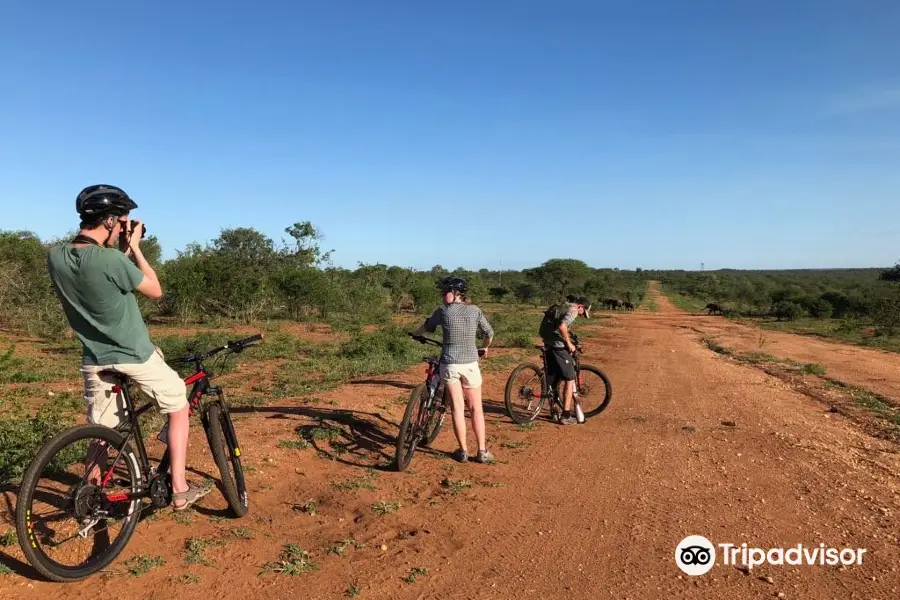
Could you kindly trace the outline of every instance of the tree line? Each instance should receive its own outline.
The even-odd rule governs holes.
[[[890,335],[900,330],[900,263],[889,269],[786,270],[782,271],[739,271],[725,270],[706,272],[667,271],[654,274],[668,291],[705,302],[713,302],[723,307],[727,313],[756,317],[770,317],[782,320],[792,320],[805,317],[819,319],[835,318],[856,321],[862,326],[870,325],[879,333]]]
[[[291,319],[301,321],[327,321],[338,327],[357,328],[363,325],[386,323],[399,313],[427,313],[440,301],[434,285],[439,278],[451,274],[468,278],[472,302],[536,305],[558,301],[568,294],[584,294],[595,300],[612,296],[637,303],[643,299],[647,278],[641,270],[595,269],[578,259],[553,259],[533,268],[516,271],[448,269],[439,264],[426,271],[381,264],[360,264],[353,270],[332,265],[332,251],[322,249],[322,235],[311,222],[297,222],[285,228],[283,238],[276,241],[256,229],[245,227],[223,229],[216,238],[203,244],[195,242],[176,252],[175,257],[164,261],[157,237],[148,235],[141,246],[160,278],[165,293],[160,303],[139,299],[146,319],[167,318],[186,323],[229,319],[250,322],[262,319]],[[65,321],[52,290],[46,266],[47,253],[52,246],[71,239],[72,234],[44,241],[30,231],[0,231],[0,327],[52,337],[65,329]]]

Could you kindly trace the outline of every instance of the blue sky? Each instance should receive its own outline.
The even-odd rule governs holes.
[[[289,223],[309,219],[321,229],[338,265],[381,262],[416,267],[530,267],[552,257],[579,257],[595,267],[648,268],[762,268],[883,266],[900,259],[900,3],[893,1],[635,1],[513,0],[434,2],[387,0],[145,2],[4,2],[0,15],[0,229],[31,229],[42,236],[55,236],[75,226],[74,197],[84,185],[100,182],[121,185],[139,202],[138,215],[160,239],[168,257],[189,242],[210,240],[224,227],[253,226],[278,240]]]

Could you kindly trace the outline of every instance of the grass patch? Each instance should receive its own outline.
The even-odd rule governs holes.
[[[9,530],[0,535],[0,547],[8,547],[15,546],[18,542],[17,534],[15,530]]]
[[[198,575],[189,573],[185,573],[175,577],[170,577],[169,581],[177,585],[190,584],[194,584],[198,583],[202,580]]]
[[[493,346],[511,348],[529,348],[534,344],[537,338],[542,315],[538,314],[532,314],[522,311],[498,311],[486,316],[494,330],[494,341]]]
[[[450,480],[449,478],[445,478],[440,483],[441,486],[449,491],[452,495],[457,495],[463,492],[463,491],[472,487],[472,482],[467,480]]]
[[[731,357],[745,364],[760,365],[772,365],[777,366],[791,373],[812,375],[824,377],[826,373],[825,367],[817,363],[804,363],[788,358],[776,357],[770,354],[758,351],[742,352],[721,345],[714,338],[704,337],[701,341],[705,346],[716,353]]]
[[[424,576],[428,574],[427,569],[419,567],[415,567],[410,569],[409,573],[403,578],[403,581],[409,584],[412,584],[416,582],[418,576]]]
[[[231,532],[233,536],[239,539],[252,539],[253,537],[252,531],[248,528],[232,528]]]
[[[357,583],[352,584],[345,590],[344,595],[349,598],[353,598],[359,596],[361,593],[362,589]]]
[[[416,343],[409,338],[405,329],[392,325],[382,327],[373,332],[355,331],[346,342],[308,346],[306,352],[284,364],[276,374],[274,393],[275,397],[295,397],[331,389],[351,379],[400,371],[418,362],[427,355],[434,353],[432,349]]]
[[[900,428],[900,407],[896,407],[885,397],[873,391],[832,379],[826,379],[826,387],[839,389],[850,394],[858,405],[864,407],[892,425]]]
[[[384,501],[380,501],[372,504],[371,508],[376,515],[381,516],[394,513],[399,510],[402,506],[400,502],[396,501],[386,502]]]
[[[53,401],[41,406],[33,416],[27,413],[21,404],[11,407],[0,419],[0,484],[17,483],[20,479],[31,460],[45,442],[67,427],[75,424],[74,418]],[[70,446],[55,458],[51,468],[62,471],[75,462],[83,458],[84,449],[74,446]]]
[[[223,545],[223,542],[207,538],[197,537],[191,537],[186,540],[185,545],[185,555],[184,562],[186,565],[199,564],[206,566],[211,566],[211,562],[205,555],[205,551],[211,547]]]
[[[340,482],[331,481],[331,486],[338,490],[345,491],[360,489],[366,489],[372,491],[376,490],[376,487],[373,482],[380,475],[375,471],[370,470],[364,474],[354,478],[350,478]]]
[[[312,446],[309,442],[304,439],[297,440],[282,440],[278,442],[277,447],[284,449],[299,449],[297,450],[308,449],[312,447]]]
[[[165,560],[160,556],[137,555],[124,561],[123,565],[126,567],[128,573],[133,576],[137,577],[165,564]]]
[[[361,548],[365,545],[353,539],[347,539],[335,543],[325,548],[326,553],[334,554],[342,557],[347,547],[351,546],[357,549]]]
[[[530,443],[526,441],[513,441],[509,442],[505,442],[500,445],[504,448],[513,449],[523,448],[530,445]]]
[[[302,503],[293,505],[292,509],[297,512],[305,513],[312,516],[317,514],[317,501],[314,499],[310,499]]]
[[[8,567],[5,563],[0,563],[0,576],[5,575],[9,575],[14,574],[14,571]]]
[[[318,566],[310,560],[309,553],[296,544],[292,544],[285,545],[279,560],[265,565],[264,572],[271,572],[294,576],[301,575],[305,572],[318,569]]]

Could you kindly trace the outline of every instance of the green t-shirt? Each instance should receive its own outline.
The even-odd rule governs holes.
[[[50,249],[48,264],[50,276],[70,325],[83,345],[82,363],[88,365],[137,364],[145,362],[150,358],[155,349],[141,315],[134,292],[145,276],[120,250],[93,246],[80,247],[64,244]]]

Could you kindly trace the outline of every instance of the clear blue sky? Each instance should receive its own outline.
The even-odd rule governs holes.
[[[137,212],[171,255],[188,242],[213,239],[223,227],[253,226],[278,240],[289,223],[309,219],[322,230],[339,266],[379,262],[417,267],[528,267],[552,257],[576,256],[597,267],[692,268],[769,268],[889,265],[900,257],[900,6],[895,0],[693,1],[510,0],[434,2],[385,0],[132,2],[4,1],[0,14],[0,229],[30,229],[42,236],[55,236],[75,226],[74,196],[85,185],[103,181],[124,187],[141,205]]]

